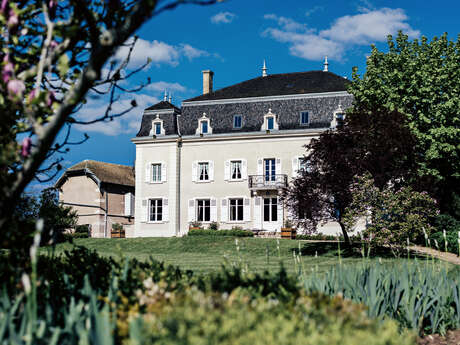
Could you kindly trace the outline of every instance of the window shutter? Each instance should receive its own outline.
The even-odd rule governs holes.
[[[261,197],[257,197],[255,198],[254,211],[254,225],[253,225],[255,229],[262,229],[262,221],[261,206],[261,202],[262,198]]]
[[[161,162],[161,180],[162,182],[166,182],[167,180],[167,167],[165,162]]]
[[[192,164],[192,181],[194,182],[198,181],[197,180],[198,165],[196,161],[195,160]]]
[[[278,196],[277,201],[277,216],[278,222],[282,224],[282,226],[284,226],[283,215],[283,204],[280,198]]]
[[[163,198],[163,220],[164,222],[168,222],[169,220],[169,205],[168,200],[167,198]]]
[[[257,175],[263,175],[263,159],[258,159],[257,166]]]
[[[141,222],[147,222],[148,220],[148,199],[144,199],[142,200],[141,215]]]
[[[192,222],[195,221],[195,201],[194,199],[190,199],[188,202],[188,222]]]
[[[242,162],[242,179],[246,179],[248,178],[247,165],[247,160],[243,159]]]
[[[250,199],[248,198],[244,198],[243,215],[243,219],[245,222],[249,222],[250,220]]]
[[[209,180],[212,181],[214,180],[214,163],[213,161],[209,161]]]
[[[228,220],[228,202],[227,198],[223,198],[221,201],[221,222],[227,222]]]
[[[276,161],[276,173],[277,175],[281,174],[281,159],[277,158]]]
[[[150,183],[151,181],[151,163],[147,163],[145,169],[145,182]]]
[[[210,219],[212,222],[216,222],[217,220],[217,200],[215,198],[211,198],[210,203]]]
[[[292,158],[292,176],[293,178],[297,178],[298,174],[299,164],[299,157],[296,157]]]
[[[129,192],[124,194],[124,215],[127,216],[131,216],[133,215],[132,198],[132,193]]]
[[[225,161],[224,172],[224,180],[230,180],[231,173],[230,168],[231,170],[230,161],[228,160]]]

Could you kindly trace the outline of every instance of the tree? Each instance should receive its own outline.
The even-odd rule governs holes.
[[[414,171],[417,177],[441,203],[441,208],[447,211],[455,194],[460,194],[460,53],[460,34],[455,42],[449,40],[446,33],[430,42],[426,37],[409,41],[407,36],[400,32],[395,39],[388,35],[388,53],[381,52],[373,45],[372,53],[367,60],[366,72],[361,78],[354,68],[353,81],[349,91],[354,97],[353,107],[355,112],[374,110],[386,112],[396,111],[404,115],[407,124],[415,140],[416,164]]]
[[[213,3],[219,0],[184,0],[170,1],[148,0],[133,0],[122,2],[115,0],[102,1],[78,0],[61,1],[55,0],[27,0],[13,1],[3,0],[0,5],[1,39],[1,61],[2,77],[0,81],[0,110],[2,117],[0,128],[0,182],[2,189],[0,196],[0,229],[5,230],[26,186],[33,180],[48,173],[50,179],[60,169],[60,160],[54,154],[64,153],[68,145],[80,143],[69,141],[71,125],[78,123],[85,124],[74,116],[85,102],[88,92],[107,94],[110,100],[106,112],[93,121],[108,121],[132,109],[117,114],[111,113],[111,106],[118,98],[118,92],[136,91],[140,88],[129,90],[120,85],[120,81],[129,77],[137,71],[124,72],[136,39],[129,41],[145,21],[165,11],[186,3],[204,5]],[[129,53],[124,61],[111,61],[118,47],[129,44]],[[66,126],[65,138],[60,142],[56,141],[59,133]],[[137,106],[134,99],[130,106]],[[50,165],[43,165],[51,160]]]

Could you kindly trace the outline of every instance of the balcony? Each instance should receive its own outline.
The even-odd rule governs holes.
[[[288,178],[286,174],[278,174],[274,175],[249,175],[248,178],[249,190],[271,190],[278,189],[286,187],[288,182]]]

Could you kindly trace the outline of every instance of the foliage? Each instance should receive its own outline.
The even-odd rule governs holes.
[[[398,190],[388,187],[383,188],[382,190],[375,186],[374,181],[368,174],[361,177],[357,177],[354,184],[351,187],[352,197],[352,201],[346,211],[344,218],[349,228],[353,227],[359,219],[366,218],[366,227],[363,233],[364,237],[381,245],[393,245],[400,246],[405,245],[407,240],[413,243],[424,243],[424,237],[428,236],[432,231],[431,223],[434,219],[438,212],[436,202],[425,192],[420,193],[412,190],[412,187],[402,187]]]
[[[254,235],[253,231],[247,230],[238,229],[226,230],[208,230],[196,229],[192,229],[188,231],[188,236],[225,236],[246,237],[253,237]]]
[[[214,230],[215,231],[219,229],[219,223],[217,222],[211,222],[209,225],[208,229],[210,230]]]
[[[340,294],[345,298],[367,305],[369,317],[377,317],[388,316],[398,321],[401,326],[416,330],[421,333],[445,333],[447,329],[460,329],[460,284],[458,272],[451,276],[446,268],[441,264],[428,263],[423,266],[417,266],[409,264],[401,265],[396,265],[390,269],[382,265],[361,265],[339,266],[330,270],[326,275],[311,274],[303,276],[304,286],[309,293],[316,291],[330,295]]]
[[[437,216],[434,223],[435,231],[430,237],[432,239],[437,241],[434,243],[438,243],[439,250],[452,252],[460,256],[460,221],[448,214],[441,214]]]
[[[388,35],[388,52],[384,53],[373,46],[372,53],[367,60],[366,73],[360,77],[355,69],[349,91],[354,97],[354,110],[366,112],[370,109],[390,112],[396,111],[404,115],[409,129],[415,140],[413,149],[416,154],[416,164],[414,171],[423,184],[441,203],[442,210],[447,209],[452,199],[452,194],[459,194],[460,178],[460,130],[459,121],[460,97],[458,91],[460,84],[460,36],[454,41],[450,41],[446,33],[439,37],[434,37],[430,43],[426,37],[409,41],[408,36],[399,32],[396,38]],[[374,119],[374,113],[368,112],[368,117]]]
[[[123,229],[123,225],[118,223],[113,223],[112,225],[112,229],[116,231],[122,231]]]
[[[202,229],[203,227],[201,222],[197,221],[194,221],[189,223],[189,227],[194,228],[200,228]]]

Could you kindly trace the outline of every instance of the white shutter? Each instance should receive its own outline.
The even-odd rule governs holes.
[[[254,223],[253,227],[256,229],[262,229],[262,216],[261,211],[262,205],[262,199],[261,197],[257,197],[255,198],[254,209]]]
[[[248,198],[244,198],[243,213],[243,219],[245,222],[249,222],[250,220],[250,199]]]
[[[145,182],[149,183],[150,181],[151,183],[151,163],[147,163],[145,169]]]
[[[124,194],[124,215],[127,216],[132,216],[133,212],[132,203],[132,193],[129,192]]]
[[[230,165],[230,161],[228,160],[225,161],[224,172],[224,180],[230,180],[230,173],[231,175],[230,169],[231,169]]]
[[[277,175],[281,174],[281,159],[277,158],[276,161],[276,173]]]
[[[292,178],[297,178],[298,174],[299,162],[299,157],[295,157],[293,158],[292,159]]]
[[[148,220],[148,199],[144,199],[142,200],[141,215],[141,222],[147,222]]]
[[[247,160],[243,159],[242,162],[242,179],[247,179],[248,177]]]
[[[169,203],[167,198],[163,198],[163,220],[164,222],[168,222],[169,220]]]
[[[217,201],[215,198],[211,198],[210,203],[210,221],[212,222],[216,222],[217,220]]]
[[[167,180],[167,167],[165,162],[161,162],[161,180],[162,182],[166,182]]]
[[[278,222],[282,224],[282,226],[284,226],[283,215],[283,204],[280,198],[278,196],[277,201],[277,216]]]
[[[197,180],[198,165],[196,161],[195,160],[192,164],[192,181],[194,182],[198,181]]]
[[[258,159],[257,164],[257,175],[263,175],[263,159]]]
[[[195,221],[195,201],[194,199],[190,199],[188,202],[188,222],[192,222]]]
[[[213,161],[209,161],[209,180],[212,181],[214,180],[214,163]]]
[[[228,200],[227,198],[223,198],[221,201],[221,222],[227,222],[228,220]]]

